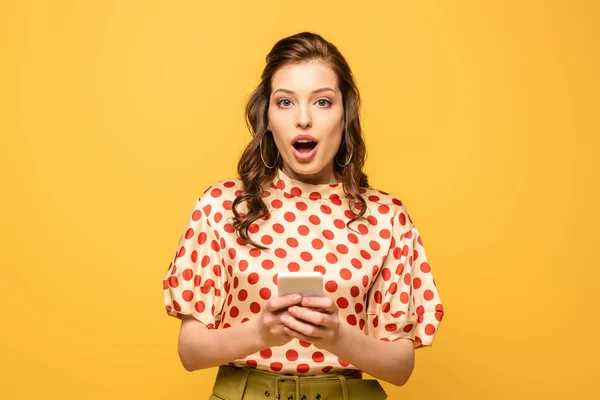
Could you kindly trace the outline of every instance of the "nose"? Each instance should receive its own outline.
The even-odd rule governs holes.
[[[312,126],[312,120],[309,113],[309,107],[305,106],[304,107],[300,107],[300,112],[297,123],[297,127],[299,127],[305,129]]]

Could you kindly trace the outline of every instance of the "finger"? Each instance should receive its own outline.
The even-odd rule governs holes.
[[[295,318],[309,323],[318,326],[326,326],[330,325],[332,321],[332,317],[330,314],[324,313],[314,309],[303,307],[293,306],[288,308],[288,312]]]
[[[325,310],[325,312],[330,313],[335,313],[338,309],[335,303],[331,298],[325,296],[323,297],[309,297],[303,298],[301,303],[303,307],[307,307],[321,309]]]
[[[301,334],[315,338],[320,338],[324,336],[325,332],[325,328],[316,326],[299,320],[291,316],[286,318],[282,318],[282,321],[285,326]]]
[[[319,338],[315,338],[309,337],[298,332],[287,327],[284,327],[284,333],[287,335],[309,343],[313,343],[315,341]]]
[[[271,312],[274,312],[287,307],[300,303],[302,297],[298,294],[293,294],[288,296],[280,297],[276,296],[268,300],[266,308]]]

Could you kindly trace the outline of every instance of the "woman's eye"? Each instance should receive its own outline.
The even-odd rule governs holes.
[[[285,107],[289,106],[291,102],[289,99],[282,99],[277,102],[278,105],[281,105]],[[326,106],[332,102],[326,99],[320,99],[316,102],[321,106]],[[287,102],[284,104],[282,103]]]

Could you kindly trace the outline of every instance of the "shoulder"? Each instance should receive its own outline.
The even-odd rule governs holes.
[[[361,188],[361,193],[367,204],[368,209],[377,216],[382,218],[386,217],[389,218],[394,225],[398,223],[402,226],[409,228],[413,226],[406,204],[401,198],[392,193],[380,189],[372,188]]]
[[[214,205],[212,206],[222,205],[226,202],[231,202],[243,191],[243,184],[240,178],[235,177],[215,181],[203,190],[198,199],[199,202],[204,205]]]

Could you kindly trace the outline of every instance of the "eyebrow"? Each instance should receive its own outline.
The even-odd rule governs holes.
[[[312,91],[311,93],[313,94],[315,93],[319,93],[327,91],[333,91],[335,94],[335,90],[331,88],[327,87],[323,87]],[[296,94],[292,91],[287,89],[281,88],[279,88],[273,92],[273,95],[278,92],[280,91],[283,92],[290,94]]]

